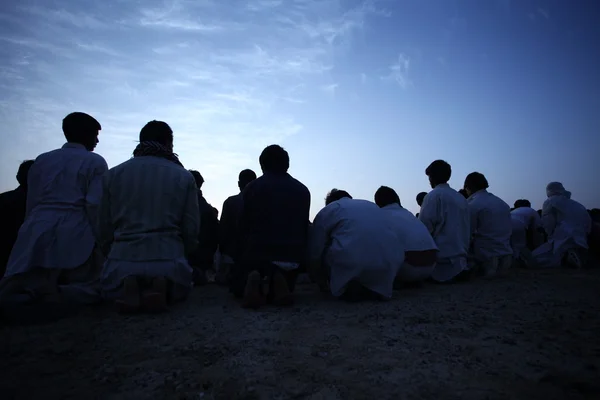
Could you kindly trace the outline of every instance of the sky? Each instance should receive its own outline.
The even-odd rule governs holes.
[[[332,188],[346,189],[353,197],[371,200],[381,184],[395,188],[406,208],[417,213],[416,194],[430,189],[424,170],[434,159],[444,159],[452,165],[451,186],[462,189],[466,174],[477,170],[487,176],[491,191],[512,205],[517,198],[529,198],[535,208],[541,208],[547,182],[560,180],[587,208],[600,207],[599,169],[600,125],[600,3],[593,0],[564,1],[558,0],[149,0],[5,0],[0,3],[0,192],[16,187],[15,173],[20,162],[61,146],[64,142],[60,121],[70,112],[83,111],[92,115],[103,125],[96,151],[113,167],[130,158],[143,124],[154,119],[166,121],[175,133],[175,150],[186,168],[199,170],[205,179],[203,194],[218,210],[227,197],[237,193],[237,173],[248,167],[260,174],[258,158],[264,146],[280,143],[290,154],[290,174],[304,183],[312,194],[311,217],[323,207],[325,194]]]

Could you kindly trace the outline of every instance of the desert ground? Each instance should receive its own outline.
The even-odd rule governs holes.
[[[448,399],[600,399],[600,269],[581,270],[513,271],[511,276],[489,281],[480,280],[456,285],[433,285],[396,292],[392,301],[349,304],[325,297],[311,284],[299,284],[296,304],[292,309],[265,308],[258,311],[242,310],[224,288],[213,285],[195,288],[190,300],[161,315],[120,316],[108,307],[72,311],[73,315],[42,324],[3,325],[0,329],[0,397],[4,399]]]

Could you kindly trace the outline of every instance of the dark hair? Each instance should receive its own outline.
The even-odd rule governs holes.
[[[212,209],[216,217],[218,218],[219,214],[219,210],[215,207],[213,205]]]
[[[340,190],[333,188],[327,195],[325,199],[325,204],[326,206],[333,202],[334,202],[343,198],[348,198],[352,199],[352,196],[347,192],[343,190]]]
[[[172,145],[173,141],[173,132],[169,125],[162,121],[153,120],[147,123],[141,130],[139,136],[139,142],[146,142],[151,141],[156,142],[164,146],[168,146]]]
[[[523,207],[527,207],[531,208],[531,202],[528,200],[524,199],[520,199],[516,201],[515,200],[514,207],[515,209]]]
[[[458,193],[462,195],[463,197],[467,199],[469,196],[466,190],[464,189],[459,189]]]
[[[34,163],[34,160],[24,160],[20,165],[17,173],[16,178],[19,184],[19,185],[26,186],[27,184],[27,180],[29,171],[31,167]]]
[[[277,145],[270,145],[265,148],[262,152],[259,158],[260,165],[263,172],[286,173],[289,168],[289,156],[287,152],[281,146]]]
[[[246,170],[243,170],[239,173],[238,182],[239,189],[242,190],[251,182],[257,178],[256,174],[253,170],[249,169],[244,169]]]
[[[433,182],[437,184],[446,183],[450,180],[451,174],[451,168],[450,164],[443,160],[435,160],[426,168],[425,173]]]
[[[416,197],[416,201],[419,206],[421,206],[427,194],[427,192],[420,192]]]
[[[200,189],[205,181],[201,174],[198,171],[194,170],[189,170],[189,171],[193,176],[197,187]]]
[[[92,139],[96,137],[101,128],[100,123],[90,115],[82,112],[73,112],[65,117],[62,122],[62,129],[65,137],[68,142],[83,144],[87,144]]]
[[[464,188],[469,190],[473,193],[478,192],[476,191],[487,189],[489,186],[488,182],[484,175],[478,172],[471,172],[466,178],[464,184]]]
[[[401,205],[399,197],[395,190],[389,187],[385,186],[381,186],[375,193],[374,198],[375,203],[380,207],[384,207],[388,205],[396,203],[399,205]]]

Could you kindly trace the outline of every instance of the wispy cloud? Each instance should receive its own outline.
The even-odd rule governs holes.
[[[404,54],[400,53],[396,62],[393,63],[389,68],[389,74],[383,77],[384,80],[388,80],[393,81],[398,84],[401,88],[405,89],[412,83],[409,78],[410,63],[410,59]]]
[[[332,83],[330,84],[329,84],[322,86],[322,90],[327,94],[330,96],[334,97],[339,86],[337,83]]]

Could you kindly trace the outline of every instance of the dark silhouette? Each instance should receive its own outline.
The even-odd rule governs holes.
[[[425,198],[427,194],[427,192],[420,192],[416,197],[416,201],[419,206],[420,207],[421,207]]]
[[[16,177],[19,185],[16,189],[0,194],[0,212],[2,215],[2,238],[0,242],[0,280],[4,275],[5,269],[13,246],[17,238],[18,232],[25,219],[27,192],[27,179],[29,171],[34,162],[33,160],[27,160],[20,164]]]
[[[240,262],[235,265],[231,288],[236,297],[244,297],[243,306],[257,308],[266,301],[281,305],[290,305],[293,301],[292,294],[300,265],[305,263],[307,248],[307,236],[310,205],[310,193],[306,186],[288,174],[289,162],[288,153],[279,145],[272,145],[265,148],[259,158],[263,175],[246,186],[242,193],[243,199],[239,223],[239,246],[238,251]],[[266,281],[269,286],[267,298],[260,281]],[[282,268],[283,262],[291,268]]]
[[[469,197],[469,196],[466,190],[463,188],[464,189],[459,189],[458,192],[459,193],[466,199],[470,198]]]
[[[327,195],[325,199],[325,205],[328,205],[333,202],[339,200],[343,198],[348,198],[352,199],[352,197],[349,193],[344,190],[341,190],[334,188]]]
[[[480,190],[484,190],[489,188],[488,182],[484,175],[478,172],[471,172],[466,178],[464,184],[464,188],[467,194],[470,196]]]
[[[446,184],[450,180],[451,174],[451,166],[446,161],[442,160],[435,160],[426,168],[425,173],[428,176],[431,187],[434,188],[440,184]]]
[[[397,203],[398,205],[402,205],[398,195],[395,190],[389,187],[385,186],[381,186],[375,193],[374,198],[376,204],[381,208],[391,204]]]

